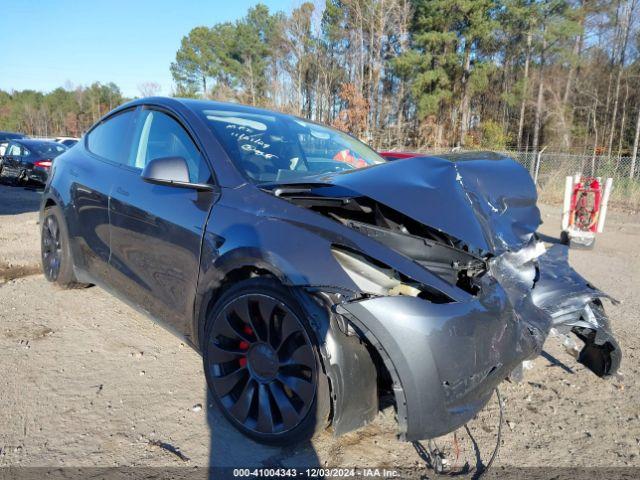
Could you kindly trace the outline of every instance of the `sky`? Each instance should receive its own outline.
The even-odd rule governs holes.
[[[0,89],[7,91],[31,89],[47,92],[57,88],[91,84],[96,81],[103,83],[115,82],[126,97],[141,96],[137,86],[147,81],[161,84],[161,95],[170,95],[173,85],[169,68],[182,39],[194,27],[239,19],[244,16],[249,8],[258,3],[265,3],[270,10],[290,12],[301,1],[291,0],[265,0],[261,2],[244,0],[0,0],[0,16],[3,26],[0,30]]]

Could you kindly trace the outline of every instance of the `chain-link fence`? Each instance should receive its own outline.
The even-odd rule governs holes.
[[[624,157],[600,155],[586,155],[544,152],[537,154],[533,152],[501,151],[500,153],[510,157],[517,161],[530,171],[537,184],[540,198],[543,202],[554,203],[562,202],[566,176],[578,174],[585,176],[600,177],[603,183],[609,177],[613,178],[613,188],[610,200],[610,205],[619,208],[640,210],[640,159],[635,163],[632,157]],[[428,152],[432,154],[444,152],[441,150]]]
[[[542,152],[540,155],[530,152],[515,152],[500,152],[515,159],[531,172],[537,184],[541,200],[548,202],[562,202],[566,176],[578,174],[583,176],[600,177],[603,183],[606,178],[613,178],[613,188],[610,200],[612,206],[636,210],[640,209],[640,179],[638,175],[637,168],[631,157],[583,155]]]

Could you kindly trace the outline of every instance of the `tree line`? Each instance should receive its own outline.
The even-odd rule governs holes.
[[[636,157],[640,132],[640,82],[638,0],[319,0],[300,4],[288,14],[272,11],[259,3],[238,21],[199,26],[191,30],[182,40],[170,69],[175,83],[174,95],[217,99],[267,107],[299,115],[347,130],[378,148],[510,148],[537,151],[546,146],[549,150]],[[96,83],[88,87],[60,88],[46,94],[32,91],[0,92],[0,129],[43,135],[79,135],[108,110],[125,101],[117,85]],[[156,93],[159,85],[149,82],[140,86],[141,95]]]
[[[123,96],[118,86],[113,83],[102,84],[97,82],[87,87],[80,86],[75,88],[68,84],[65,89],[61,87],[47,93],[30,90],[8,92],[0,90],[0,130],[18,132],[40,137],[69,136],[79,137],[94,123],[110,110],[121,104],[126,100]]]
[[[275,108],[347,129],[378,147],[420,148],[459,147],[519,148],[536,151],[547,145],[555,150],[628,156],[637,148],[640,123],[638,0],[327,0],[321,7],[305,2],[289,14],[273,13],[264,5],[253,6],[240,21],[196,27],[184,37],[171,67],[178,95],[219,99]]]

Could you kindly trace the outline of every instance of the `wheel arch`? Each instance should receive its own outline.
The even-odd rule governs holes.
[[[49,208],[53,206],[57,206],[57,203],[53,198],[49,197],[43,203],[43,209],[45,209]]]
[[[204,334],[208,317],[214,306],[223,293],[235,283],[252,278],[263,277],[272,277],[280,280],[278,274],[272,269],[254,265],[236,265],[221,273],[221,275],[213,281],[204,289],[204,293],[199,294],[195,308],[195,314],[193,332],[195,336],[194,342],[201,353],[203,350],[203,346]]]
[[[291,287],[295,297],[309,314],[308,320],[319,347],[322,372],[328,380],[331,403],[330,421],[333,423],[335,435],[340,435],[356,429],[372,421],[379,411],[378,379],[389,374],[384,363],[376,361],[374,349],[367,339],[347,327],[342,316],[335,313],[332,307],[338,300],[334,294],[304,287],[292,282],[278,268],[256,259],[256,264],[234,265],[222,273],[217,281],[210,283],[198,300],[194,331],[197,336],[194,343],[203,353],[206,322],[216,302],[227,289],[235,283],[246,279],[262,277],[271,277],[283,285]]]

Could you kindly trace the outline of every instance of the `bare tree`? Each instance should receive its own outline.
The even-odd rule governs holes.
[[[138,84],[137,88],[141,95],[141,97],[147,97],[156,96],[160,94],[161,90],[161,86],[159,83],[151,81],[148,81]]]

